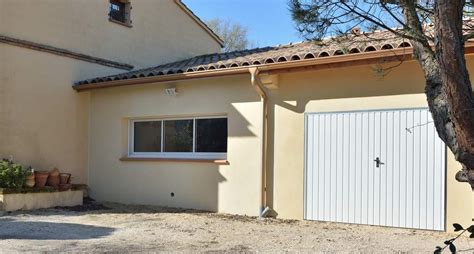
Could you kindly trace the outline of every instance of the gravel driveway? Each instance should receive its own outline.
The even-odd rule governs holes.
[[[90,204],[84,208],[66,209],[48,209],[31,212],[20,212],[8,213],[0,217],[0,252],[7,253],[23,251],[34,252],[153,252],[165,251],[232,252],[313,252],[317,251],[346,252],[432,252],[435,246],[440,245],[451,236],[444,233],[354,225],[350,225],[305,221],[296,221],[267,219],[261,220],[251,217],[216,214],[196,211],[170,209],[147,206],[130,206],[115,204],[104,205]],[[457,241],[458,250],[465,250],[472,254],[474,247],[474,241],[463,237]]]

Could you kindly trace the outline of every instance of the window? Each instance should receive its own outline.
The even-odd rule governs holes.
[[[128,26],[131,26],[131,21],[130,16],[131,6],[129,1],[127,0],[110,0],[109,9],[109,20],[114,22]]]
[[[227,119],[223,118],[217,118],[213,119],[196,119],[196,152],[227,152]]]
[[[227,118],[223,117],[195,117],[197,118],[176,119],[138,120],[131,120],[130,125],[130,133],[129,156],[134,157],[181,158],[221,159],[226,159],[228,131],[227,128]]]
[[[161,126],[162,122],[158,121],[150,121],[146,122],[145,121],[141,122],[135,122],[134,127],[134,152],[161,152]]]
[[[164,152],[193,152],[193,120],[172,120],[170,121],[164,121],[165,126],[164,131]]]

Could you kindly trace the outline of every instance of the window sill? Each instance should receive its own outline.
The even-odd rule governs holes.
[[[119,159],[121,160],[119,161],[152,161],[161,162],[159,161],[166,162],[186,162],[207,163],[212,163],[220,165],[229,165],[229,163],[227,160],[217,159],[206,159],[178,158],[163,158],[143,157],[123,157]]]
[[[131,24],[125,23],[115,20],[111,18],[108,19],[109,21],[110,22],[121,25],[126,27],[131,28],[133,27]]]

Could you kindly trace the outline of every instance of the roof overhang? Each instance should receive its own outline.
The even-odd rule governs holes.
[[[212,38],[218,42],[222,49],[224,46],[224,41],[211,29],[195,14],[180,0],[174,0],[175,3],[192,19],[209,34]]]
[[[260,73],[274,74],[305,71],[354,66],[376,64],[380,64],[397,61],[413,61],[413,48],[396,48],[398,49],[385,50],[370,52],[365,52],[357,54],[351,54],[310,59],[287,62],[281,62],[259,65],[255,65],[223,69],[219,69],[185,73],[148,77],[111,81],[79,85],[74,85],[73,88],[77,91],[83,91],[113,87],[135,85],[154,83],[173,82],[200,79],[231,76],[249,74],[249,68],[257,67]],[[465,53],[470,54],[474,53],[474,41],[466,43]]]

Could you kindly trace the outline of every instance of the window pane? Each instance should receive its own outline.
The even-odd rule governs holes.
[[[164,121],[165,128],[164,131],[164,152],[193,152],[193,120],[171,120],[169,121]]]
[[[112,19],[122,22],[126,23],[125,10],[125,3],[119,2],[121,1],[111,0],[110,2],[110,6],[109,17]]]
[[[111,3],[110,7],[111,5],[111,10],[116,11],[120,11],[120,6],[116,4],[112,3]]]
[[[161,129],[162,125],[161,121],[147,121],[145,122],[134,122],[134,152],[161,152]]]
[[[223,153],[227,152],[227,118],[220,118],[216,119],[196,119],[196,152],[210,152]]]

